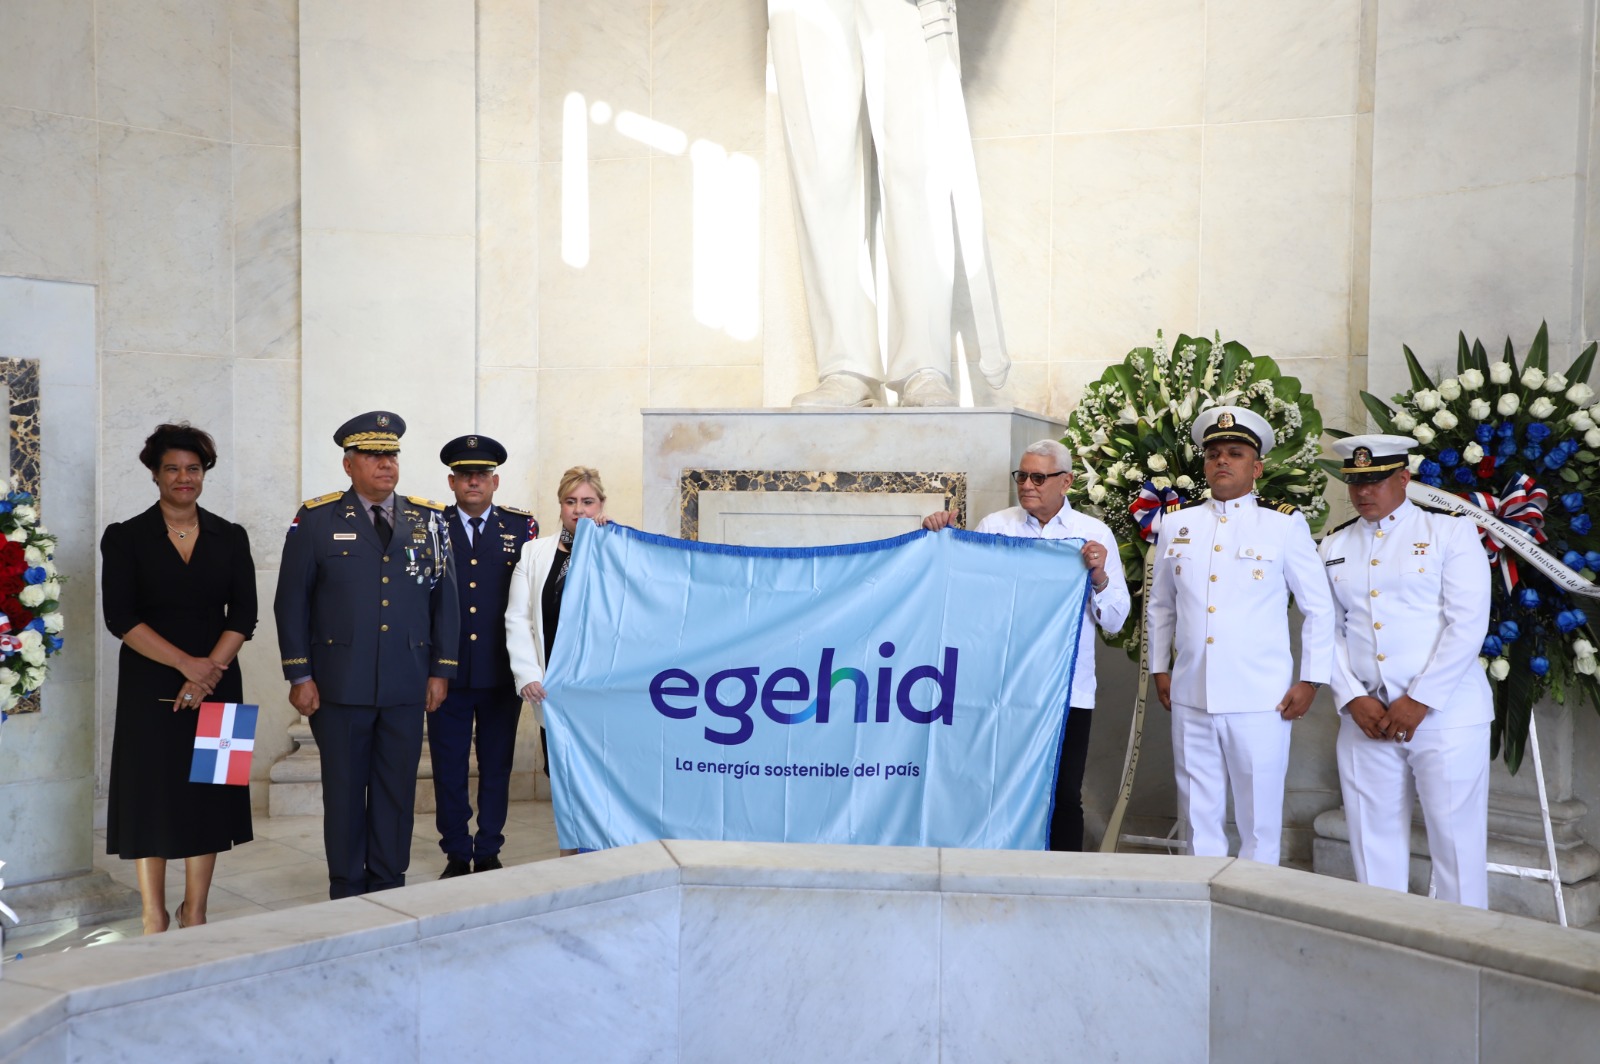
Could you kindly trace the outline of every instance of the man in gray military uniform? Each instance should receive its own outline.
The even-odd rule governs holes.
[[[332,899],[403,886],[410,855],[414,802],[425,715],[441,705],[456,669],[459,622],[455,576],[440,502],[395,494],[403,419],[389,411],[373,411],[348,420],[334,433],[352,487],[304,502],[285,539],[274,611],[285,677],[291,683],[290,702],[308,719],[319,746],[324,804],[324,834]]]

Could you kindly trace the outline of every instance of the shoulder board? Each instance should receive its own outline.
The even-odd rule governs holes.
[[[421,497],[408,495],[403,497],[413,505],[437,511],[444,511],[446,504]]]
[[[311,499],[305,500],[301,505],[307,509],[312,509],[330,503],[339,499],[343,496],[344,492],[340,491],[335,491]]]
[[[1356,523],[1360,517],[1353,517],[1327,532],[1324,537],[1332,535]]]
[[[1192,502],[1182,507],[1177,511],[1173,511],[1174,513],[1184,511],[1190,509],[1199,509],[1205,506],[1207,500],[1201,499]]]
[[[1298,507],[1289,503],[1278,503],[1274,504],[1270,504],[1268,508],[1287,515],[1292,515],[1300,512]]]
[[[1445,509],[1428,505],[1413,503],[1418,508],[1429,514],[1454,518],[1463,516],[1460,512]]]
[[[533,516],[531,512],[511,506],[499,505],[498,509],[508,514],[523,518],[529,518]]]

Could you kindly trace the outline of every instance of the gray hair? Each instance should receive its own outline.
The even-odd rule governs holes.
[[[1072,460],[1070,450],[1059,441],[1052,439],[1042,439],[1026,447],[1023,452],[1024,455],[1033,455],[1050,459],[1054,462],[1056,471],[1072,473]]]

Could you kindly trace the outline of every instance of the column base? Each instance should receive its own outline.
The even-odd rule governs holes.
[[[20,885],[7,883],[2,899],[16,912],[20,922],[14,926],[5,921],[5,932],[8,937],[38,937],[72,930],[80,926],[97,926],[140,916],[142,907],[139,892],[118,883],[102,870],[82,873]]]

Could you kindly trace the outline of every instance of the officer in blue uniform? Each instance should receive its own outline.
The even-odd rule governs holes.
[[[440,878],[499,869],[506,820],[514,745],[522,698],[516,691],[505,641],[505,616],[512,574],[523,544],[538,535],[538,524],[530,513],[493,503],[499,484],[497,469],[508,457],[504,446],[485,435],[465,435],[448,442],[439,457],[450,470],[448,481],[456,501],[443,511],[459,580],[460,648],[457,676],[442,706],[427,719],[436,801],[436,823],[447,864]],[[468,789],[469,749],[473,743],[475,721],[479,783],[476,835],[468,829],[473,812]]]
[[[416,782],[425,716],[441,705],[456,671],[459,621],[455,577],[441,503],[395,493],[404,420],[390,411],[373,411],[349,420],[334,433],[351,486],[304,502],[286,536],[275,601],[275,615],[285,678],[291,683],[290,702],[305,716],[318,743],[322,774],[325,843],[332,899],[403,886],[409,862]]]

